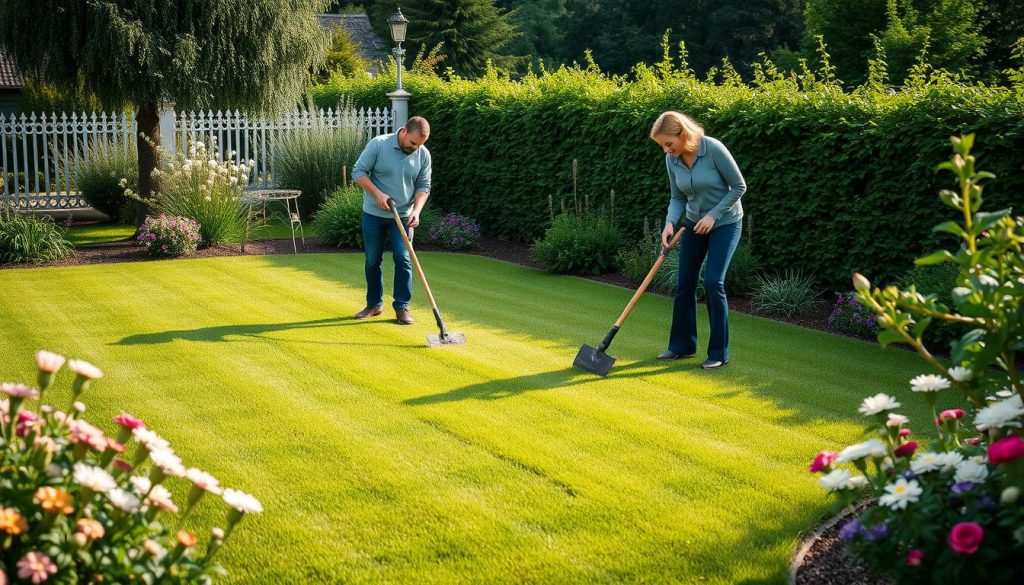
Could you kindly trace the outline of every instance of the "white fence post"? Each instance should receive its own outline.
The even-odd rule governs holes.
[[[161,139],[161,145],[167,155],[173,156],[178,150],[176,136],[176,114],[173,103],[165,103],[159,113],[159,127]]]

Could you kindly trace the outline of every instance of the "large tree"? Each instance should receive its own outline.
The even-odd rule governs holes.
[[[408,39],[411,46],[429,49],[441,44],[444,57],[443,66],[450,67],[459,75],[474,77],[484,72],[488,60],[500,60],[500,50],[513,37],[515,30],[508,18],[508,14],[500,10],[493,0],[407,0],[403,5],[402,10],[409,20]]]
[[[95,93],[105,104],[128,104],[135,110],[138,126],[139,192],[147,195],[159,188],[151,173],[159,163],[156,145],[160,143],[159,111],[162,104],[173,103],[180,109],[207,108],[266,111],[295,102],[303,90],[310,67],[317,66],[325,54],[327,36],[315,18],[329,3],[323,0],[0,0],[0,43],[27,76],[62,87],[79,88]]]

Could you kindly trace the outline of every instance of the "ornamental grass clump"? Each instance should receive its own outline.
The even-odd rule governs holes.
[[[475,246],[481,235],[481,228],[472,218],[456,213],[447,213],[431,224],[428,233],[428,239],[430,243],[452,250],[466,250]]]
[[[186,217],[161,215],[157,217],[148,217],[141,226],[136,240],[146,248],[150,256],[156,258],[168,258],[188,255],[196,250],[201,241],[200,226],[197,222]]]
[[[880,344],[903,343],[915,349],[933,371],[910,379],[911,396],[921,396],[930,406],[936,439],[928,444],[913,438],[908,417],[899,413],[900,400],[883,392],[866,398],[858,409],[868,420],[872,438],[837,452],[821,451],[809,469],[823,474],[819,483],[836,496],[837,506],[844,507],[866,498],[877,503],[846,522],[840,533],[854,559],[889,573],[900,583],[1024,583],[1024,509],[1024,411],[1021,369],[1024,341],[1024,216],[1011,217],[1011,210],[982,212],[982,182],[994,175],[976,170],[971,150],[974,135],[951,139],[955,155],[939,167],[957,174],[959,191],[942,190],[940,199],[963,218],[936,226],[934,231],[956,236],[958,244],[918,259],[919,266],[946,262],[959,267],[949,306],[935,294],[923,295],[914,286],[874,288],[862,274],[853,276],[858,301],[877,316]],[[927,329],[936,322],[958,323],[968,330],[951,345],[950,365],[940,362],[925,345]],[[945,406],[958,399],[960,406],[938,410],[939,397]]]
[[[222,488],[214,476],[194,468],[187,468],[168,442],[138,419],[124,413],[114,418],[116,436],[86,421],[80,397],[104,373],[94,365],[46,351],[37,352],[38,389],[19,383],[0,383],[0,446],[0,582],[63,583],[208,583],[224,570],[214,562],[215,556],[243,516],[262,512],[261,503],[246,493]],[[207,493],[222,498],[227,508],[224,528],[214,527],[206,537],[178,527]],[[68,407],[65,411],[41,402],[65,364],[74,375]],[[185,502],[175,502],[167,485],[175,481],[189,486]]]

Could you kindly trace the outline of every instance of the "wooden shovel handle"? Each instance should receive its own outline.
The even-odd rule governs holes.
[[[672,249],[676,246],[686,228],[680,227],[669,242],[668,246],[663,247],[662,251],[640,286],[634,294],[615,324],[616,328],[621,327],[633,308],[650,284]]]

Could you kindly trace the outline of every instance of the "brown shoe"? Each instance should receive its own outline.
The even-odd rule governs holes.
[[[396,318],[399,324],[406,325],[415,323],[411,315],[410,311],[406,308],[400,308],[396,310]]]
[[[367,307],[362,310],[355,315],[355,319],[364,319],[380,315],[383,313],[383,307],[380,305],[376,305],[378,306]]]

